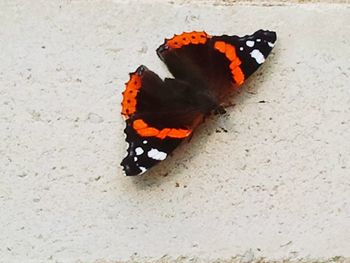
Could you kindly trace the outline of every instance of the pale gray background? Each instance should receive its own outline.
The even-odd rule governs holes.
[[[181,262],[208,262],[215,259],[247,262],[261,258],[299,260],[343,260],[350,255],[350,86],[350,4],[345,1],[336,1],[343,4],[311,3],[307,1],[210,1],[126,1],[13,1],[1,0],[0,8],[0,262],[110,262],[132,260],[148,261],[177,259]],[[164,77],[169,73],[154,52],[164,39],[182,31],[205,30],[210,34],[249,34],[261,28],[277,31],[278,41],[273,53],[261,68],[246,84],[241,93],[232,100],[236,105],[226,115],[213,117],[197,131],[191,142],[180,147],[174,155],[145,176],[136,178],[124,177],[119,164],[126,152],[120,108],[121,94],[129,72],[134,71],[139,64],[144,64]]]

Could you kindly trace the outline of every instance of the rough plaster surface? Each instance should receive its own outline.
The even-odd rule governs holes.
[[[350,69],[350,7],[346,4],[261,5],[212,3],[130,2],[124,3],[109,1],[0,1],[0,8],[0,212],[0,262],[112,262],[129,260],[167,262],[174,258],[179,262],[206,262],[214,260],[229,262],[247,262],[255,260],[301,260],[346,261],[350,256],[350,89],[349,85]],[[228,109],[228,114],[210,119],[196,133],[190,143],[185,143],[174,155],[145,176],[132,178],[124,177],[119,163],[127,150],[123,132],[124,124],[120,114],[121,92],[130,72],[142,63],[164,76],[168,74],[154,52],[164,38],[183,31],[204,29],[211,34],[247,34],[261,28],[277,31],[279,39],[272,55],[261,69],[246,84],[242,92],[233,99],[237,106]]]

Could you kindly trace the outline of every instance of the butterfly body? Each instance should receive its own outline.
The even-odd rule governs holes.
[[[276,33],[269,31],[259,30],[252,35],[243,37],[233,36],[210,36],[204,32],[193,32],[176,35],[172,38],[167,40],[157,49],[157,53],[160,58],[167,66],[174,78],[167,78],[163,80],[156,74],[144,66],[139,66],[137,70],[130,74],[130,78],[123,93],[122,112],[126,119],[126,125],[125,132],[127,136],[126,140],[129,145],[127,155],[121,163],[127,175],[135,175],[143,173],[165,158],[185,139],[192,135],[195,128],[202,122],[205,117],[215,111],[220,111],[221,106],[232,90],[241,86],[244,82],[266,59],[273,47],[276,40]]]

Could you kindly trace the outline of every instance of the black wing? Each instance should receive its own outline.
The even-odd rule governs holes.
[[[126,175],[136,175],[144,172],[159,162],[163,160],[186,138],[190,136],[196,126],[201,122],[203,115],[197,106],[192,90],[186,82],[170,79],[161,80],[158,75],[148,69],[144,66],[140,66],[135,72],[130,74],[130,79],[123,94],[122,113],[126,118],[126,140],[129,145],[126,156],[123,160],[121,164],[124,168]]]

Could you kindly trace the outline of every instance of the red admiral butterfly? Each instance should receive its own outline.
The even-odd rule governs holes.
[[[186,138],[190,136],[198,125],[203,122],[204,117],[221,108],[221,104],[234,87],[240,86],[265,60],[275,45],[276,32],[260,30],[251,35],[242,37],[234,36],[211,36],[203,32],[197,32],[183,33],[165,41],[157,50],[157,54],[166,65],[174,77],[162,79],[155,73],[141,65],[134,73],[130,73],[130,78],[123,93],[122,112],[126,119],[126,140],[129,145],[126,156],[121,164],[124,168],[126,175],[137,175],[143,173],[165,158]]]

